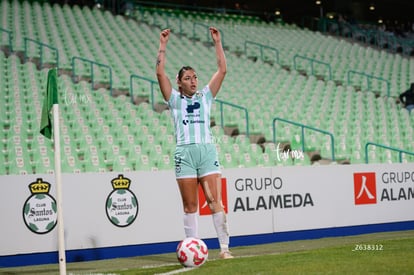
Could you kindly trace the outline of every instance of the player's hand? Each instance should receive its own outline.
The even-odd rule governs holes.
[[[161,43],[165,43],[165,45],[168,41],[170,33],[170,29],[167,29],[163,30],[160,34],[160,41]]]
[[[213,38],[214,43],[221,41],[220,31],[216,28],[214,27],[210,27],[209,29],[211,34],[212,40]]]

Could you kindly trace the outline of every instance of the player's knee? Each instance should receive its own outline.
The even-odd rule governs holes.
[[[196,203],[184,203],[184,212],[187,213],[193,213],[197,212],[198,208],[198,204]]]
[[[214,201],[209,203],[208,204],[210,209],[212,213],[216,213],[222,211],[223,209],[222,205],[220,205],[222,204],[216,201]]]
[[[215,213],[215,204],[211,202],[209,202],[208,205],[212,213]]]
[[[222,210],[222,207],[220,199],[220,194],[217,192],[212,192],[210,189],[207,181],[202,182],[205,198],[208,205],[212,213],[214,213],[218,212]]]

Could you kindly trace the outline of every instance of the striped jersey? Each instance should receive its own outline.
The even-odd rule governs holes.
[[[208,143],[213,143],[210,127],[210,114],[213,97],[208,85],[201,90],[195,93],[192,98],[188,98],[173,88],[168,104],[170,108],[174,123],[176,140],[177,145]]]

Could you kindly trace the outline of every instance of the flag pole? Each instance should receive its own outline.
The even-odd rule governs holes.
[[[55,173],[56,188],[57,198],[57,219],[58,239],[59,265],[60,275],[66,275],[66,265],[65,246],[64,229],[62,199],[62,189],[60,149],[60,127],[58,97],[58,86],[57,82],[58,74],[57,68],[49,69],[47,80],[47,86],[46,95],[44,99],[40,124],[40,133],[50,140],[53,134]],[[51,121],[51,114],[53,119],[53,125]]]
[[[60,135],[59,104],[53,104],[53,125],[54,147],[55,175],[56,184],[57,200],[57,219],[58,235],[59,265],[60,275],[66,275],[66,260],[65,249],[64,226],[63,218],[62,197],[62,188],[61,171]]]

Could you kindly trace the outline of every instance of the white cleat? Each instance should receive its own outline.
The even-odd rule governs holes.
[[[229,251],[223,251],[225,252],[220,252],[219,257],[222,259],[230,259],[234,258]]]

